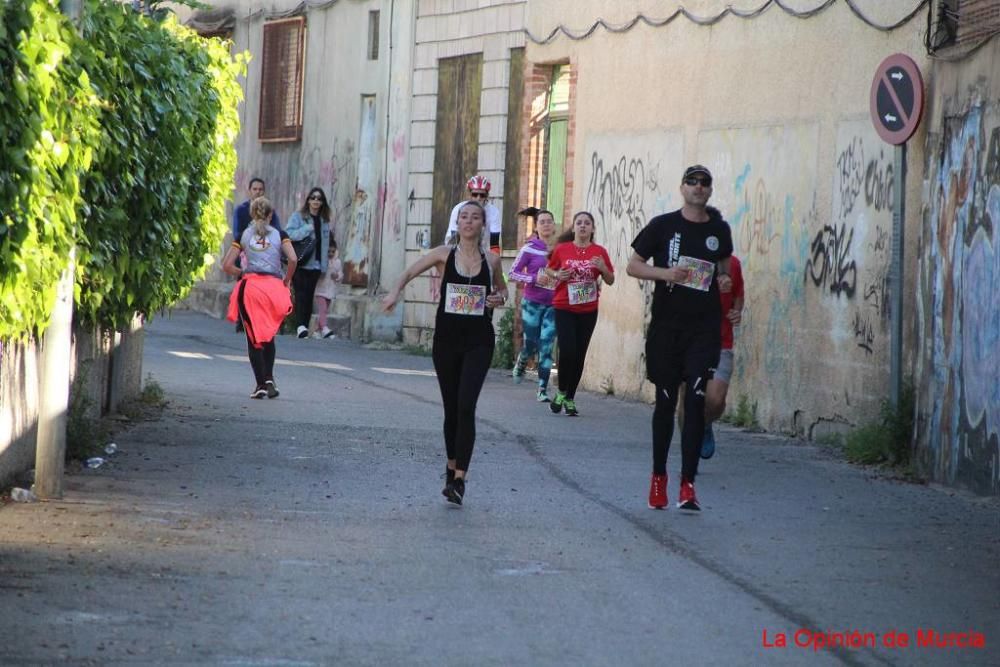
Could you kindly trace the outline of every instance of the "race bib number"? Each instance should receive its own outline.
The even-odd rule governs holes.
[[[451,314],[476,316],[485,314],[486,286],[473,284],[465,285],[448,283],[445,298],[445,312]]]
[[[549,290],[554,290],[557,284],[557,280],[546,273],[546,270],[543,266],[538,272],[536,277],[535,286],[541,288]]]
[[[714,275],[715,265],[711,262],[686,256],[680,256],[676,264],[676,266],[689,270],[687,279],[677,283],[701,291],[708,291],[711,286],[712,279]]]
[[[597,286],[595,281],[581,281],[579,282],[572,282],[567,284],[568,294],[568,298],[570,305],[580,305],[595,302],[597,299]]]

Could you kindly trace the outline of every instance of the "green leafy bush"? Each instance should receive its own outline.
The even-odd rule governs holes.
[[[23,338],[46,327],[54,304],[56,282],[66,266],[78,225],[80,177],[91,165],[92,149],[98,141],[95,113],[97,102],[87,75],[72,53],[79,40],[53,0],[10,0],[0,3],[0,97],[0,301],[0,339]]]
[[[83,197],[87,211],[80,243],[80,287],[78,307],[81,318],[89,324],[124,325],[137,313],[148,314],[183,298],[213,260],[226,228],[224,203],[230,191],[236,162],[234,142],[240,128],[236,109],[242,93],[236,77],[245,71],[244,59],[233,60],[222,42],[202,39],[178,25],[172,17],[161,23],[136,13],[122,5],[101,0],[88,0],[81,28],[84,43],[79,54],[104,104],[100,115],[101,147],[95,155],[93,167],[83,181]]]
[[[864,425],[847,434],[844,447],[844,452],[847,459],[855,463],[868,464],[886,463],[892,465],[905,467],[910,463],[912,452],[912,440],[915,405],[915,393],[912,385],[906,385],[901,393],[899,405],[894,407],[888,400],[882,402],[879,418],[875,421]]]
[[[725,414],[720,420],[732,424],[736,426],[753,430],[759,430],[760,426],[757,420],[757,402],[751,402],[747,395],[742,395],[738,398],[736,409]]]
[[[226,228],[224,203],[231,191],[236,162],[234,143],[239,130],[237,106],[242,94],[237,78],[246,71],[246,57],[232,58],[224,42],[202,39],[169,17],[161,23],[112,0],[86,0],[81,24],[77,30],[59,13],[56,0],[6,0],[0,7],[0,192],[0,339],[39,335],[47,325],[57,282],[75,242],[78,251],[76,277],[77,312],[84,324],[111,327],[123,326],[137,314],[148,314],[183,298],[212,262]]]
[[[91,417],[89,413],[92,403],[87,386],[88,368],[92,362],[87,361],[82,364],[70,389],[66,430],[66,460],[82,460],[101,453],[103,443],[111,432],[108,423],[98,418]]]
[[[491,366],[494,368],[511,369],[514,362],[514,309],[511,307],[506,309],[500,319],[497,331],[497,339]]]

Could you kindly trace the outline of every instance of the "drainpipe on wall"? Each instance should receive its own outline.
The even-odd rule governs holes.
[[[63,479],[65,464],[66,430],[69,403],[75,264],[75,246],[70,249],[68,264],[60,277],[50,323],[41,340],[38,417],[34,491],[40,498],[61,498],[63,494]],[[76,23],[80,20],[82,4],[81,0],[60,0],[60,10]]]
[[[381,281],[381,272],[385,233],[384,225],[386,216],[387,185],[389,156],[392,149],[391,142],[391,107],[392,73],[394,14],[395,0],[390,0],[390,8],[388,38],[387,88],[385,104],[386,108],[386,118],[384,152],[384,160],[382,176],[383,185],[380,189],[381,193],[379,204],[380,211],[379,228],[379,245],[377,262],[372,263],[374,275],[370,276],[369,287],[369,293],[372,297],[377,294]]]

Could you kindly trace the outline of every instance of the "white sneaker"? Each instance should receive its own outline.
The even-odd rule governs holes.
[[[335,335],[333,331],[327,327],[323,327],[319,337],[326,339],[327,338],[335,338]]]
[[[322,337],[321,333],[318,331],[316,331],[311,334],[311,338],[316,339],[321,339]]]
[[[297,329],[297,337],[301,339],[308,336],[308,328],[302,325],[299,325]]]

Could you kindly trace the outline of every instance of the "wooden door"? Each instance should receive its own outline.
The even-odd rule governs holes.
[[[458,57],[439,59],[439,65],[431,231],[431,246],[443,243],[452,207],[467,196],[466,181],[478,171],[478,143],[482,78],[482,54],[472,54]]]

